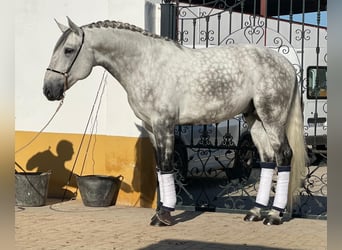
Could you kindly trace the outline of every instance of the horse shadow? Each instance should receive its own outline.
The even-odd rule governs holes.
[[[66,140],[61,140],[57,145],[56,149],[57,155],[50,151],[50,146],[46,151],[39,152],[34,155],[27,161],[26,165],[26,169],[30,171],[35,170],[38,172],[51,172],[49,183],[48,198],[56,198],[54,199],[65,198],[69,199],[75,197],[74,193],[67,189],[66,185],[72,187],[77,188],[76,175],[66,168],[65,165],[66,162],[71,160],[74,153],[73,144]]]
[[[144,128],[141,126],[136,124],[137,129],[139,130],[140,134],[137,141],[135,145],[135,155],[136,159],[133,176],[131,184],[134,191],[139,193],[138,205],[141,207],[152,208],[157,188],[156,164],[155,160],[154,151],[153,147]]]
[[[286,250],[285,248],[273,247],[269,247],[260,245],[240,244],[223,243],[217,242],[213,242],[193,240],[171,239],[163,239],[163,240],[153,243],[147,246],[139,249],[143,250],[166,249],[175,249],[173,250],[182,249],[214,249],[237,250],[261,250],[259,249],[268,250]]]
[[[204,212],[196,211],[183,211],[182,213],[175,215],[172,217],[176,220],[175,221],[176,224],[181,223],[192,220],[201,215]]]

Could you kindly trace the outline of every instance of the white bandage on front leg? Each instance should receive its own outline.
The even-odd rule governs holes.
[[[163,207],[168,209],[170,210],[174,210],[176,204],[177,198],[176,199],[176,194],[174,178],[173,172],[172,174],[160,174],[160,176],[162,187],[160,191],[164,193],[161,195],[163,198]]]
[[[163,186],[162,181],[164,180],[162,180],[160,171],[157,171],[157,175],[159,187],[159,195],[160,203],[163,203],[164,197],[163,192],[164,194],[163,190]]]

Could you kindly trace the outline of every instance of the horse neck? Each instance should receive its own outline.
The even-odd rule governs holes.
[[[90,28],[88,33],[91,35],[91,43],[94,51],[95,61],[94,66],[98,65],[103,67],[108,71],[126,88],[127,83],[131,75],[138,70],[138,67],[142,67],[142,61],[146,52],[151,46],[152,38],[144,36],[138,32],[122,29],[100,28]]]

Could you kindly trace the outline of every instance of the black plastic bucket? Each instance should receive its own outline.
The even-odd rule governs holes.
[[[115,205],[120,188],[123,177],[121,175],[117,177],[101,175],[86,175],[84,176],[76,176],[77,184],[80,191],[81,197],[84,205],[92,207],[103,207],[108,206]]]
[[[27,173],[15,173],[16,199],[16,206],[42,206],[46,204],[47,197],[48,191],[48,186],[51,172],[37,172],[31,173],[25,172]]]

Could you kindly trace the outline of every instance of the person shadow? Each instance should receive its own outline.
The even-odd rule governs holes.
[[[65,162],[70,161],[74,153],[73,144],[66,140],[61,140],[57,145],[56,149],[57,155],[51,152],[50,148],[42,152],[39,152],[31,157],[27,162],[26,167],[27,170],[35,170],[38,172],[51,172],[49,183],[48,198],[55,198],[68,199],[75,198],[75,193],[74,193],[67,189],[67,186],[77,188],[76,175],[69,170],[65,166]]]

